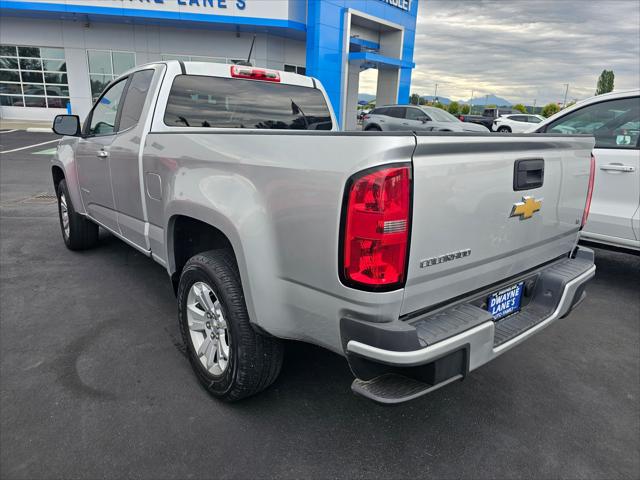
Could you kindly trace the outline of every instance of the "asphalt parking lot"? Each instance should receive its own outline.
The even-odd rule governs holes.
[[[5,478],[261,478],[265,477],[308,478],[640,478],[640,257],[597,249],[597,274],[580,309],[466,378],[416,401],[395,407],[381,407],[350,393],[351,373],[342,357],[302,343],[287,343],[284,370],[275,384],[261,395],[232,406],[215,401],[199,386],[182,352],[172,288],[164,269],[105,232],[97,248],[81,253],[69,252],[62,243],[54,200],[49,168],[51,143],[0,155],[0,477]],[[1,152],[52,140],[52,134],[0,133]]]

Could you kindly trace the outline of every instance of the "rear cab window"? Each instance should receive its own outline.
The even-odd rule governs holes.
[[[165,110],[164,123],[172,127],[194,127],[305,130],[331,130],[333,125],[329,108],[321,91],[315,88],[260,81],[196,75],[178,75],[172,85]]]

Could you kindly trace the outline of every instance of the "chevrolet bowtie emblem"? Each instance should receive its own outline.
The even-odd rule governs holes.
[[[510,217],[519,216],[521,220],[527,219],[532,217],[534,213],[541,209],[543,199],[537,200],[533,197],[527,196],[522,197],[522,202],[518,202],[514,204],[511,213]]]

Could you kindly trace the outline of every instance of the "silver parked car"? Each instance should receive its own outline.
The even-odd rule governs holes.
[[[478,124],[462,122],[458,118],[439,108],[425,106],[403,105],[376,107],[371,113],[363,118],[363,130],[368,131],[434,131],[467,132],[490,132],[487,128]]]

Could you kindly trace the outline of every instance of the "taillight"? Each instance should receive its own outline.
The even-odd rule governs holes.
[[[589,214],[593,191],[594,187],[595,173],[595,158],[593,154],[591,154],[590,167],[589,179],[588,183],[587,196],[580,229],[584,227],[587,221]]]
[[[364,115],[363,118],[363,120],[367,120],[371,117],[368,115]]]
[[[462,115],[460,115],[459,118],[461,121],[464,121],[465,117]]]
[[[248,66],[233,65],[231,68],[231,77],[240,78],[276,82],[280,82],[280,76],[278,71],[259,68],[256,68]]]
[[[401,287],[405,280],[409,238],[411,199],[411,167],[403,165],[365,171],[353,177],[347,185],[343,218],[343,227],[341,275],[347,285],[374,290],[389,290]]]

